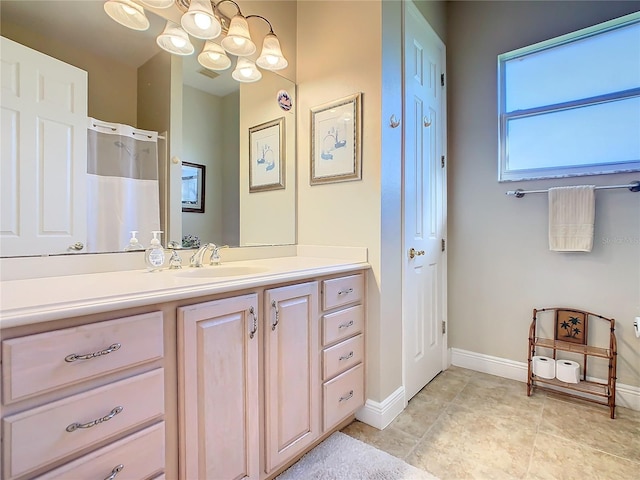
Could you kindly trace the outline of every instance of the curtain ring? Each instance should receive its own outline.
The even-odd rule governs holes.
[[[400,121],[396,119],[396,118],[395,114],[392,114],[390,118],[390,127],[392,128],[396,128],[400,125]]]

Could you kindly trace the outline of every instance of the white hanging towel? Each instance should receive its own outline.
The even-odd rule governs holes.
[[[588,252],[592,251],[594,230],[595,210],[595,185],[584,185],[580,186],[560,187],[550,188],[548,192],[549,208],[549,245],[551,251],[576,252]]]

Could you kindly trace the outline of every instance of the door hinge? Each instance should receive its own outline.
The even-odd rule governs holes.
[[[444,252],[445,252],[446,246],[446,241],[445,239],[441,239],[441,251]]]
[[[442,326],[442,333],[443,335],[446,334],[446,322],[444,321],[441,322]]]
[[[444,168],[445,166],[445,157],[443,154],[441,157],[441,168]]]
[[[441,75],[441,86],[444,87],[445,85],[445,75],[443,72]]]

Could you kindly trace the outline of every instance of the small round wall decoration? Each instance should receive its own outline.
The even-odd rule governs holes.
[[[289,111],[292,107],[292,100],[290,96],[286,90],[280,90],[277,94],[277,100],[278,104],[282,110],[287,111]]]

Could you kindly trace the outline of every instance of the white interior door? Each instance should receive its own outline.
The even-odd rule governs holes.
[[[406,1],[404,16],[404,63],[405,107],[404,150],[403,324],[404,376],[406,399],[410,399],[445,367],[445,336],[443,330],[445,318],[446,281],[444,244],[445,234],[446,185],[444,157],[446,127],[443,77],[445,57],[445,47],[412,2]]]
[[[0,151],[1,205],[0,226],[1,256],[29,255],[82,250],[86,242],[86,181],[88,80],[87,72],[2,37],[0,41],[1,65],[1,119],[2,147]]]

